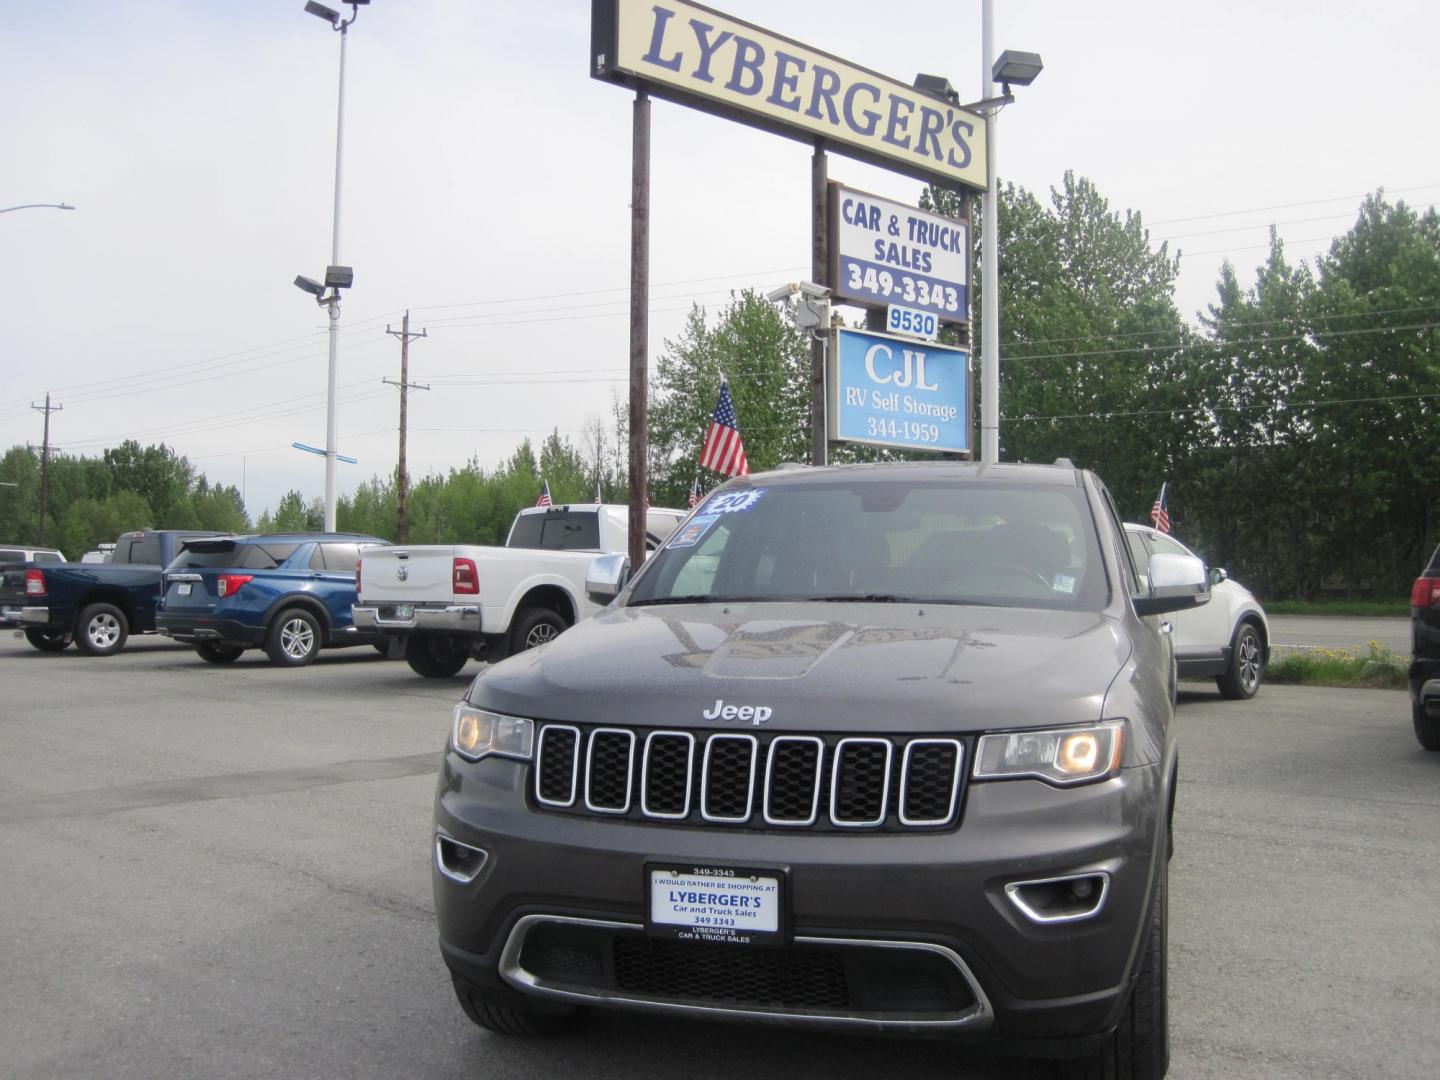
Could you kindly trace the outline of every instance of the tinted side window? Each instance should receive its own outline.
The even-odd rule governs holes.
[[[1120,572],[1127,582],[1129,592],[1133,597],[1141,592],[1136,561],[1132,554],[1129,541],[1120,543],[1115,555],[1120,566]],[[1100,486],[1103,503],[1113,535],[1124,538],[1128,535],[1123,526],[1121,519],[1108,490]],[[1148,557],[1142,564],[1148,566]]]
[[[135,538],[130,544],[128,557],[123,559],[119,558],[119,551],[117,547],[117,557],[111,561],[118,562],[127,562],[133,564],[159,564],[161,560],[160,537],[153,535],[149,535]]]
[[[359,549],[357,544],[353,543],[320,544],[320,549],[323,556],[325,569],[337,572],[353,573],[359,557]]]
[[[300,545],[296,543],[280,543],[266,542],[246,544],[237,565],[239,568],[266,570],[276,568],[293,554]]]
[[[59,555],[49,552],[37,552],[33,561],[40,563],[58,563],[62,561]]]
[[[10,550],[0,550],[0,563],[21,563],[25,561],[24,552],[16,550]]]

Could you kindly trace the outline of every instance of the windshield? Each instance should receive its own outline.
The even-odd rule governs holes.
[[[634,605],[694,602],[761,601],[858,601],[969,604],[1099,611],[1108,601],[1108,584],[1088,506],[1081,488],[1057,485],[910,481],[891,475],[880,481],[873,478],[723,490],[711,496],[646,567],[627,603]]]

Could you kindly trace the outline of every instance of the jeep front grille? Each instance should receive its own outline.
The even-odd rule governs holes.
[[[547,724],[540,727],[531,787],[536,804],[546,810],[640,820],[767,829],[882,830],[941,829],[956,824],[964,773],[965,744],[957,739],[910,736],[864,736],[714,733]]]

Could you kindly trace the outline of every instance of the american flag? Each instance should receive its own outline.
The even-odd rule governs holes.
[[[1166,504],[1166,483],[1162,483],[1162,488],[1152,508],[1150,516],[1154,526],[1159,532],[1167,534],[1171,532],[1170,516]]]
[[[698,475],[694,479],[688,498],[688,507],[693,508],[701,501],[701,493]]]
[[[735,412],[727,381],[722,381],[717,405],[700,453],[700,465],[730,477],[749,474],[749,469]]]
[[[550,490],[548,484],[548,479],[542,482],[542,491],[535,505],[539,507],[547,507],[552,505],[552,500]]]

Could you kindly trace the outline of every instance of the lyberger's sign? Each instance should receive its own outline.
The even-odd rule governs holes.
[[[592,76],[627,85],[645,84],[654,94],[811,143],[818,138],[834,150],[925,180],[985,188],[986,170],[983,120],[979,116],[922,93],[912,87],[701,6],[674,0],[592,0]]]

